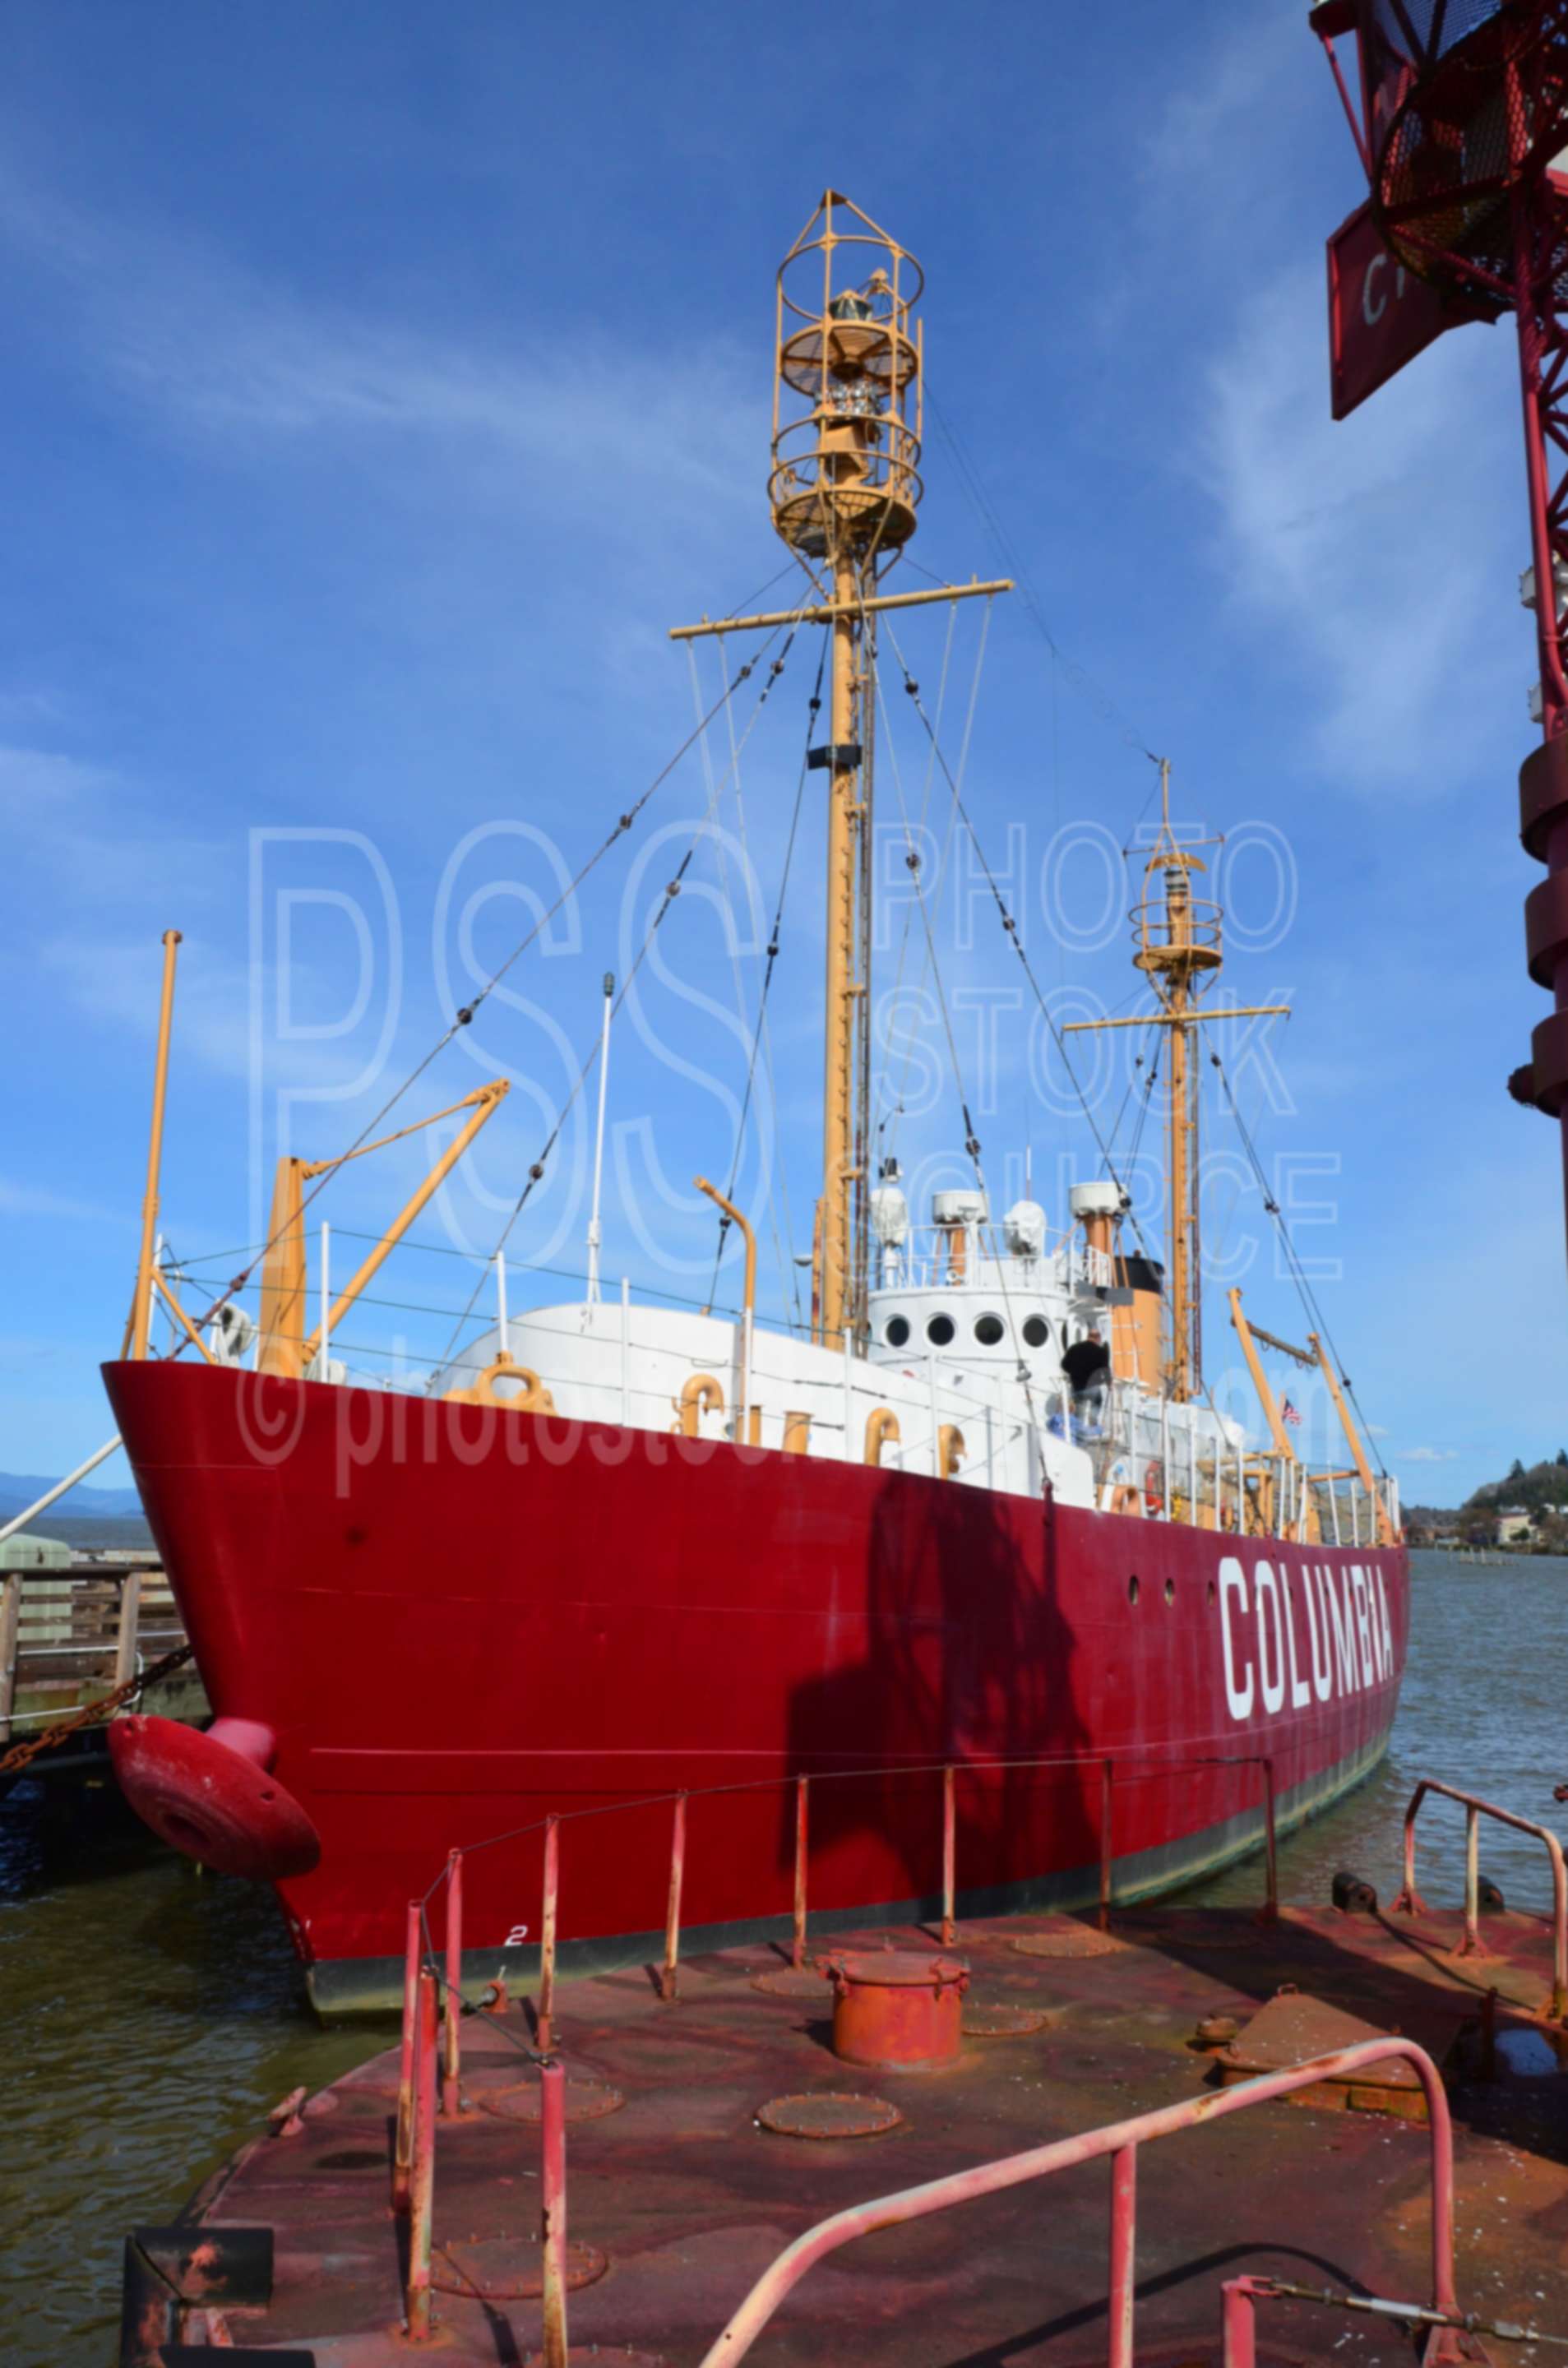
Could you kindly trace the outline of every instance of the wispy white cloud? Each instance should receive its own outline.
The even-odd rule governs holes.
[[[1528,660],[1525,635],[1502,640],[1498,594],[1513,552],[1507,527],[1516,508],[1494,483],[1502,351],[1481,329],[1462,331],[1418,359],[1404,378],[1344,423],[1330,419],[1326,393],[1322,289],[1314,268],[1282,273],[1250,298],[1208,375],[1211,404],[1200,438],[1199,467],[1217,507],[1220,564],[1256,631],[1292,655],[1314,690],[1316,755],[1344,779],[1364,789],[1425,790],[1494,744],[1494,700],[1471,695],[1478,677],[1502,679],[1515,664],[1521,718]]]
[[[608,332],[587,290],[576,317],[528,321],[526,345],[497,324],[493,336],[458,336],[341,303],[312,301],[259,275],[197,233],[151,221],[94,217],[0,158],[0,240],[63,306],[81,367],[110,399],[134,401],[165,427],[237,450],[319,443],[364,461],[415,438],[449,442],[494,499],[509,490],[494,474],[495,456],[526,475],[530,500],[553,497],[579,516],[614,517],[630,538],[678,512],[692,525],[755,500],[756,450],[767,389],[750,355],[717,336],[660,350],[625,348]]]
[[[232,869],[233,857],[218,844],[165,827],[155,832],[144,825],[149,803],[143,787],[108,765],[36,746],[0,745],[0,809],[12,847],[61,876],[74,909],[101,898],[120,906],[152,888],[180,909],[213,890],[223,871]]]
[[[0,1175],[0,1218],[41,1218],[97,1224],[114,1220],[117,1213],[97,1204],[55,1191],[48,1187]]]
[[[1445,1463],[1459,1460],[1458,1451],[1447,1448],[1438,1449],[1428,1446],[1418,1446],[1414,1448],[1395,1452],[1394,1460],[1400,1463],[1424,1464]]]
[[[1140,180],[1155,195],[1176,176],[1190,188],[1193,176],[1199,176],[1206,203],[1212,200],[1216,176],[1228,163],[1239,176],[1249,176],[1254,193],[1257,183],[1249,174],[1251,142],[1235,135],[1269,119],[1267,103],[1283,84],[1299,85],[1301,52],[1301,27],[1293,14],[1282,12],[1248,20],[1224,17],[1221,34],[1196,59],[1196,72],[1170,87],[1140,150]]]
[[[176,1000],[176,1042],[180,1062],[190,1060],[211,1075],[249,1085],[255,1078],[257,1054],[251,1021],[252,965],[215,944],[187,934],[179,955],[185,990]],[[149,1042],[155,1032],[159,1005],[160,956],[155,944],[96,932],[59,934],[41,947],[40,963],[84,1015],[106,1028],[130,1031]],[[330,1089],[358,1074],[364,1056],[364,1036],[358,1030],[349,1039],[322,1043],[296,1041],[288,1047],[288,1081],[296,1090]],[[300,1008],[310,1008],[314,998],[334,1008],[342,983],[296,956],[290,965],[290,988]]]

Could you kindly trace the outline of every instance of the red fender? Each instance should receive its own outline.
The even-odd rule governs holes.
[[[290,1793],[267,1770],[277,1744],[269,1729],[252,1721],[221,1717],[204,1733],[164,1718],[131,1715],[109,1724],[109,1753],[120,1788],[135,1812],[165,1842],[217,1872],[269,1882],[310,1873],[320,1861],[322,1841],[312,1822]]]

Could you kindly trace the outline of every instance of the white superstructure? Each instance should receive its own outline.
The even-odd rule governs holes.
[[[432,1394],[444,1396],[486,1372],[485,1394],[503,1403],[543,1390],[559,1417],[752,1444],[918,1474],[1037,1498],[1048,1488],[1070,1504],[1144,1511],[1217,1503],[1239,1480],[1242,1430],[1205,1403],[1176,1404],[1121,1373],[1103,1395],[1075,1398],[1062,1369],[1064,1351],[1096,1326],[1109,1343],[1115,1292],[1110,1258],[1074,1232],[1051,1236],[1038,1203],[1017,1202],[995,1227],[978,1191],[936,1194],[928,1228],[911,1228],[901,1190],[883,1185],[874,1203],[875,1270],[869,1292],[866,1353],[826,1348],[790,1334],[714,1315],[620,1297],[537,1307],[493,1327],[431,1381]]]

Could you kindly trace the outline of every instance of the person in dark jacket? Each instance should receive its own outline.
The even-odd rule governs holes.
[[[1102,1423],[1106,1397],[1111,1378],[1109,1353],[1097,1326],[1091,1326],[1085,1336],[1067,1349],[1062,1355],[1062,1370],[1074,1395],[1074,1417],[1087,1428],[1097,1431]]]

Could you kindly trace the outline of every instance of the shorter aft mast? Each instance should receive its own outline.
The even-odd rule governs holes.
[[[1163,1362],[1165,1394],[1176,1404],[1202,1398],[1202,1301],[1199,1142],[1199,1064],[1195,1056],[1194,1030],[1213,1020],[1290,1015],[1286,1006],[1199,1009],[1201,991],[1222,967],[1221,910],[1217,903],[1193,895],[1193,876],[1207,870],[1194,848],[1220,845],[1219,837],[1180,843],[1170,820],[1170,761],[1161,758],[1161,825],[1144,869],[1144,894],[1133,908],[1134,965],[1146,974],[1159,1000],[1159,1011],[1130,1018],[1065,1023],[1063,1032],[1151,1027],[1167,1030],[1169,1065],[1167,1139],[1167,1312]],[[1164,877],[1162,893],[1151,893],[1156,872]]]
[[[1135,966],[1146,974],[1160,1004],[1154,1014],[1065,1023],[1063,1033],[1147,1027],[1165,1029],[1168,1046],[1166,1279],[1161,1364],[1162,1396],[1170,1406],[1193,1406],[1207,1395],[1203,1377],[1199,1135],[1201,1064],[1196,1054],[1196,1030],[1212,1021],[1290,1016],[1289,1006],[1200,1008],[1202,991],[1222,968],[1222,910],[1216,902],[1194,894],[1194,875],[1207,870],[1196,848],[1222,844],[1221,837],[1178,840],[1170,814],[1170,763],[1161,758],[1161,824],[1144,869],[1144,894],[1131,910]],[[1259,1342],[1324,1376],[1351,1453],[1351,1469],[1322,1475],[1330,1491],[1341,1479],[1358,1482],[1368,1501],[1379,1542],[1392,1543],[1396,1524],[1374,1479],[1342,1385],[1317,1333],[1304,1350],[1247,1322],[1240,1290],[1229,1293],[1231,1315],[1270,1436],[1272,1453],[1255,1460],[1252,1490],[1256,1524],[1266,1531],[1287,1522],[1314,1543],[1322,1535],[1319,1508],[1256,1352]],[[1173,1505],[1169,1477],[1161,1468],[1166,1510]],[[1177,1508],[1176,1517],[1199,1518],[1196,1504]],[[1118,1279],[1128,1279],[1128,1261],[1117,1258]],[[1119,1215],[1098,1223],[1108,1237]],[[1220,1519],[1218,1484],[1213,1518]]]

